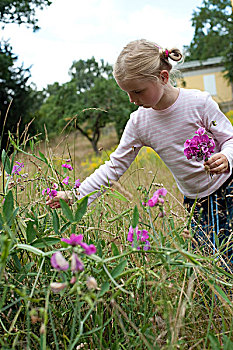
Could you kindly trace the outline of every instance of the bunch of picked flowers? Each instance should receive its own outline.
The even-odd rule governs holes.
[[[201,160],[207,161],[208,159],[211,155],[211,153],[214,153],[215,145],[213,138],[209,137],[206,133],[206,132],[205,128],[200,127],[196,132],[197,135],[194,135],[191,139],[187,139],[184,144],[184,154],[187,158],[188,159],[192,159],[192,157],[195,157],[196,161],[203,161]]]
[[[80,256],[85,255],[91,255],[96,253],[96,247],[92,244],[88,245],[87,243],[83,242],[83,234],[78,235],[74,234],[71,234],[70,238],[62,238],[61,241],[68,245],[72,246],[72,253],[70,259],[70,263],[66,259],[60,251],[56,251],[51,258],[51,264],[54,269],[58,271],[66,271],[70,270],[72,274],[72,278],[71,278],[69,283],[67,282],[52,282],[50,285],[51,289],[54,293],[58,293],[66,288],[69,284],[73,285],[76,281],[76,274],[80,272],[84,271],[84,264],[80,257]],[[86,285],[89,288],[90,283]],[[90,282],[90,278],[86,279]]]

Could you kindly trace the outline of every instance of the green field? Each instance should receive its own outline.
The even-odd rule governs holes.
[[[50,188],[54,182],[61,188],[71,189],[76,179],[82,180],[108,158],[116,143],[116,136],[105,134],[100,143],[103,149],[98,157],[92,153],[91,148],[79,134],[73,134],[55,141],[31,146],[9,158],[4,153],[2,160],[1,190],[2,200],[0,218],[1,234],[0,279],[0,339],[1,349],[149,349],[233,349],[232,274],[218,250],[215,255],[207,254],[199,248],[192,251],[193,232],[190,227],[191,217],[182,205],[182,198],[170,173],[156,153],[146,148],[141,150],[135,161],[118,183],[88,207],[85,199],[75,202],[70,208],[65,202],[61,202],[61,209],[51,210],[45,203],[45,198],[42,194],[43,189]],[[96,246],[96,254],[90,254],[80,245],[74,246],[64,243],[60,238],[69,238],[71,234],[83,235],[83,243]],[[167,188],[165,203],[150,208],[144,205],[157,189]],[[145,242],[134,233],[132,242],[126,239],[131,225],[142,232],[148,232],[149,250],[144,250]],[[51,255],[60,251],[66,261],[56,260],[59,266],[69,263],[69,268],[58,270],[51,265]],[[25,163],[18,175],[9,176],[16,161]],[[75,253],[83,265],[83,269],[78,269],[71,257]],[[74,169],[70,171],[61,165],[69,158]],[[69,185],[62,185],[62,180],[69,175]]]

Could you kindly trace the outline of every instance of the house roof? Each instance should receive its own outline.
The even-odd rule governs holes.
[[[175,69],[177,69],[181,71],[182,72],[193,70],[202,69],[202,68],[204,69],[208,67],[216,66],[220,66],[222,65],[223,57],[213,57],[203,61],[199,60],[190,61],[182,63],[177,63],[179,64],[175,65]]]

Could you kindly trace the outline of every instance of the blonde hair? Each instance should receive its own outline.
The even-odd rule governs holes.
[[[126,80],[135,79],[139,79],[143,80],[148,79],[157,79],[159,75],[162,70],[167,70],[169,73],[172,69],[172,65],[169,61],[169,58],[174,61],[179,61],[182,59],[182,55],[179,49],[175,48],[170,49],[163,49],[157,44],[153,42],[143,39],[139,40],[136,40],[129,43],[125,46],[118,57],[114,67],[113,73],[116,80],[122,82]]]

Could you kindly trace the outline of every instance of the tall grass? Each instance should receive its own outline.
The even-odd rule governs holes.
[[[114,145],[109,143],[115,136],[102,139],[103,149],[98,159],[86,151],[87,145],[79,135],[62,140],[58,147],[47,141],[44,145],[31,143],[31,148],[21,148],[27,154],[20,152],[10,157],[3,153],[2,166],[2,200],[0,215],[1,242],[0,271],[0,343],[2,349],[179,349],[233,349],[232,324],[232,276],[221,255],[208,254],[200,247],[192,248],[194,233],[191,228],[191,216],[182,205],[182,198],[169,171],[157,155],[148,149],[142,149],[135,161],[118,183],[87,208],[85,199],[75,202],[70,208],[65,202],[61,202],[61,209],[51,210],[46,204],[42,191],[56,181],[60,187],[64,176],[70,175],[70,183],[79,177],[82,181],[94,168],[88,165],[105,161]],[[76,249],[85,267],[82,272],[58,271],[52,268],[50,258],[54,252],[60,251],[70,263],[71,252]],[[80,250],[61,242],[61,237],[69,237],[72,233],[83,234],[84,242],[95,245],[97,250],[95,255],[86,255]],[[148,231],[151,250],[136,249],[137,240],[134,236],[134,248],[127,238],[130,225]],[[167,188],[164,207],[167,215],[159,217],[160,210],[158,206],[151,208],[143,205],[158,188]],[[18,176],[9,177],[16,160],[24,163],[24,167]],[[72,159],[73,171],[65,173],[61,166],[68,157]],[[64,289],[55,294],[51,288],[53,282],[62,283]],[[93,276],[97,284],[90,287],[87,280]],[[77,280],[71,283],[72,275]]]

